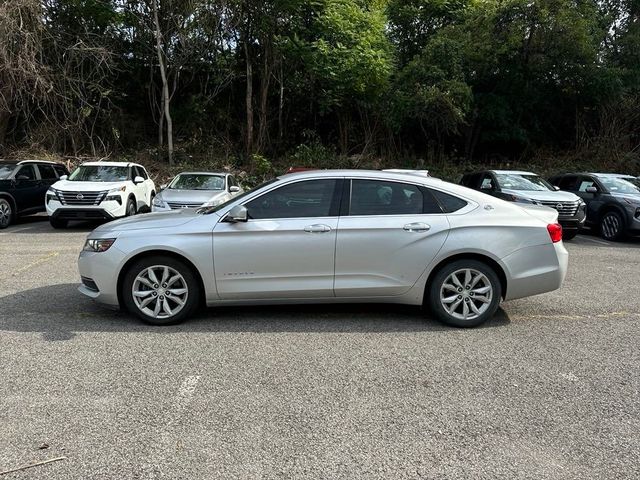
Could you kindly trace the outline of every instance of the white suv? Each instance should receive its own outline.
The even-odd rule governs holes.
[[[64,228],[70,220],[109,220],[120,217],[133,215],[141,211],[149,211],[155,194],[155,186],[142,165],[126,162],[89,162],[81,165],[68,176],[62,176],[59,181],[52,185],[47,192],[45,202],[51,225],[55,228]]]

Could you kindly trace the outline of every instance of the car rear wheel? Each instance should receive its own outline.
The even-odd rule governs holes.
[[[474,327],[483,323],[492,317],[498,308],[502,293],[501,283],[495,271],[485,263],[475,260],[465,259],[456,261],[446,265],[437,272],[430,285],[428,296],[428,302],[432,313],[442,322],[452,326],[461,327]]]
[[[11,224],[13,217],[13,211],[11,203],[7,200],[3,198],[0,198],[0,229],[6,228]]]
[[[191,268],[181,261],[176,259],[164,257],[147,257],[133,264],[126,273],[123,282],[122,298],[128,310],[141,318],[144,322],[155,325],[169,325],[179,323],[191,315],[199,305],[200,287],[197,278]]]
[[[620,240],[624,234],[624,221],[621,214],[616,211],[609,211],[604,214],[600,223],[600,231],[602,238],[612,241]]]
[[[50,218],[49,221],[50,221],[50,225],[55,229],[59,229],[66,228],[68,224],[68,221],[59,219]]]

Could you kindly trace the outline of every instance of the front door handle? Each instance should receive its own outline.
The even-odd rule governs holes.
[[[321,224],[313,224],[315,225],[304,226],[304,231],[308,233],[323,233],[331,231],[331,227],[327,225]]]
[[[417,222],[415,223],[406,224],[403,228],[405,231],[412,232],[424,232],[429,231],[431,227],[427,223]]]

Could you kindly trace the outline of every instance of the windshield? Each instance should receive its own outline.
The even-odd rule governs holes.
[[[82,165],[75,170],[67,179],[71,181],[106,182],[115,182],[128,180],[128,167],[124,166],[92,165]]]
[[[184,190],[225,190],[225,180],[224,176],[203,174],[179,174],[168,186],[169,189]]]
[[[277,181],[279,178],[275,178],[242,193],[221,204],[213,206],[202,207],[197,210],[197,213],[204,214],[209,214],[217,211],[222,209],[231,203],[241,199],[256,191]]]
[[[536,175],[509,174],[496,174],[500,187],[504,189],[520,190],[525,191],[542,191],[555,190],[547,181]]]
[[[11,173],[13,172],[16,167],[16,163],[4,163],[0,162],[0,179],[4,179],[8,178]]]
[[[623,179],[611,177],[599,177],[599,179],[608,191],[612,193],[621,193],[636,194],[640,193],[640,188],[628,181]]]

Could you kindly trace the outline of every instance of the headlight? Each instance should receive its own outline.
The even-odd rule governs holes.
[[[520,196],[516,195],[509,195],[509,200],[514,202],[521,203],[532,204],[537,205],[541,205],[541,203],[535,200]]]
[[[108,250],[115,241],[115,238],[108,239],[87,239],[83,248],[83,251],[94,252],[103,252]]]
[[[212,199],[202,204],[201,207],[205,207],[216,206],[221,203],[221,200],[217,198],[216,199]]]
[[[123,185],[123,186],[116,188],[110,189],[108,192],[109,194],[119,192],[125,192],[126,190],[126,185]]]
[[[57,193],[57,192],[55,189],[51,188],[49,188],[46,193],[46,201],[47,205],[51,200],[58,200]]]
[[[165,205],[165,204],[164,200],[160,197],[156,196],[153,200],[152,203],[153,206],[160,207],[164,207]]]

